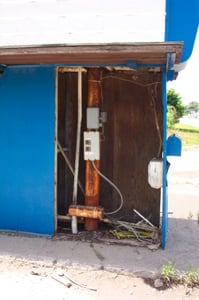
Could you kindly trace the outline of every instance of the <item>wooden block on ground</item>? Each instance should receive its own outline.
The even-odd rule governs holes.
[[[93,206],[75,205],[71,205],[69,208],[68,212],[70,216],[74,216],[81,217],[97,219],[101,220],[103,218],[104,210],[102,207],[97,206]]]

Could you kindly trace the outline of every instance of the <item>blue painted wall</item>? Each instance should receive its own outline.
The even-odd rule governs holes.
[[[199,0],[166,0],[166,20],[165,41],[184,41],[184,46],[182,55],[181,62],[188,60],[191,55],[194,45],[194,43],[199,23]]]
[[[51,235],[54,231],[54,125],[55,81],[54,68],[48,67],[8,67],[0,79],[0,185],[0,230],[13,230]]]

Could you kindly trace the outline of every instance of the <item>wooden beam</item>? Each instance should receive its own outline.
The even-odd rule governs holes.
[[[98,173],[94,170],[91,162],[90,161],[86,161],[85,186],[85,205],[90,206],[98,206],[99,204],[100,177]],[[100,69],[98,68],[92,68],[88,69],[88,101],[87,103],[88,107],[100,107],[101,103],[100,77]],[[86,218],[85,221],[85,229],[88,230],[97,230],[98,226],[98,220],[95,220],[90,218]],[[99,161],[95,161],[97,168],[100,168],[100,161],[98,160]]]
[[[96,219],[102,220],[103,216],[104,210],[103,208],[98,206],[98,207],[91,206],[77,205],[72,205],[69,207],[69,211],[68,211],[70,216],[74,216],[87,218]]]
[[[178,64],[181,56],[183,44],[182,42],[165,42],[163,43],[138,43],[116,44],[82,45],[57,45],[13,47],[0,47],[0,64],[60,64],[64,63],[69,64],[120,64],[124,64],[129,61],[133,61],[139,64],[166,64],[167,60],[167,53],[176,53],[175,63]]]

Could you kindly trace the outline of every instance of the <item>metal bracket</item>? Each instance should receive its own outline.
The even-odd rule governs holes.
[[[171,53],[167,53],[166,68],[167,71],[173,69],[174,67],[176,57],[176,53],[172,52]]]

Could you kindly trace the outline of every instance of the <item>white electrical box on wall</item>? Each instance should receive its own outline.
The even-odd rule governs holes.
[[[100,158],[100,151],[99,146],[100,148],[100,142],[99,137],[100,139],[99,132],[95,132],[91,131],[89,132],[84,132],[84,160],[92,160],[90,161],[99,160]]]
[[[151,187],[158,189],[162,187],[163,179],[163,163],[162,159],[153,159],[149,162],[148,167],[148,183],[149,183]]]

